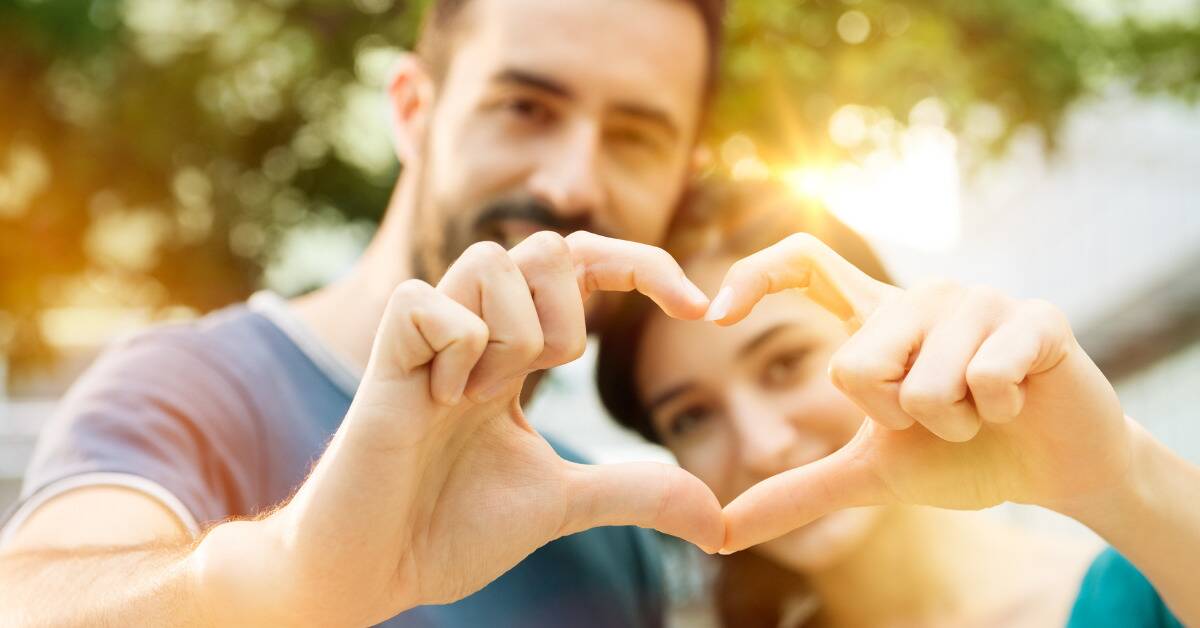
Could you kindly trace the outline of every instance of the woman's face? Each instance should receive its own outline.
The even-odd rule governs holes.
[[[845,445],[854,435],[863,421],[863,413],[834,387],[827,376],[828,361],[847,336],[843,323],[796,290],[766,297],[744,321],[725,329],[709,323],[674,320],[656,312],[646,324],[635,372],[639,395],[649,410],[657,433],[683,467],[704,481],[724,505],[752,485],[775,474],[820,459]],[[767,556],[798,571],[817,571],[834,564],[867,536],[878,516],[878,509],[860,508],[833,514],[758,548]],[[710,294],[717,289],[732,259],[706,259],[687,265],[687,275]]]

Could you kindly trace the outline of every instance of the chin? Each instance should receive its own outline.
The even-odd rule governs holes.
[[[774,540],[759,546],[756,550],[764,556],[785,567],[801,573],[814,573],[833,567],[860,546],[873,531],[882,513],[882,507],[864,507],[844,510],[830,514]]]

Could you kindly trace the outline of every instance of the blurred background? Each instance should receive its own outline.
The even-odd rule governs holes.
[[[1084,346],[1116,384],[1128,411],[1189,459],[1200,463],[1200,138],[1200,3],[1196,0],[733,0],[723,86],[705,141],[710,167],[743,179],[781,178],[805,201],[825,205],[877,244],[897,278],[906,283],[934,275],[990,284],[1017,296],[1046,298],[1066,310]],[[345,270],[370,238],[398,171],[386,129],[382,86],[394,57],[412,41],[424,2],[399,0],[0,0],[0,510],[13,499],[39,427],[69,384],[111,338],[156,322],[191,318],[266,288],[291,296],[321,285]],[[601,461],[666,456],[613,427],[591,399],[591,355],[554,373],[531,413],[536,423]],[[1011,512],[1032,525],[1068,525]]]

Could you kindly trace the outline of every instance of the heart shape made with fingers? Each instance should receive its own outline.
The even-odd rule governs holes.
[[[1037,504],[1066,512],[1072,503],[1116,485],[1129,468],[1129,427],[1111,385],[1076,343],[1063,314],[1044,302],[1013,299],[987,288],[968,288],[949,282],[932,283],[905,291],[869,277],[810,234],[797,234],[733,264],[704,318],[725,327],[742,321],[765,295],[801,288],[808,298],[843,321],[852,335],[832,357],[828,372],[834,384],[867,415],[853,439],[830,455],[758,482],[723,507],[727,536],[721,553],[730,553],[774,538],[837,510],[895,503],[977,510],[1007,501]],[[1081,474],[1078,467],[1085,463],[1091,470]]]

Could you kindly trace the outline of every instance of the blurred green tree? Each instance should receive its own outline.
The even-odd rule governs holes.
[[[19,370],[46,361],[54,354],[44,339],[46,308],[63,305],[116,304],[158,312],[173,304],[204,311],[243,298],[258,285],[287,233],[307,225],[358,225],[365,234],[380,216],[398,169],[388,146],[381,88],[393,54],[412,43],[424,0],[0,0],[0,349]],[[830,117],[846,104],[901,125],[917,103],[936,98],[949,128],[998,153],[1017,129],[1031,125],[1052,139],[1070,105],[1116,78],[1148,92],[1164,91],[1194,101],[1200,94],[1200,12],[1188,22],[1090,21],[1072,10],[1067,0],[734,0],[729,20],[724,81],[705,142],[715,150],[734,142],[766,165],[834,161],[854,152],[854,146],[831,140]]]

